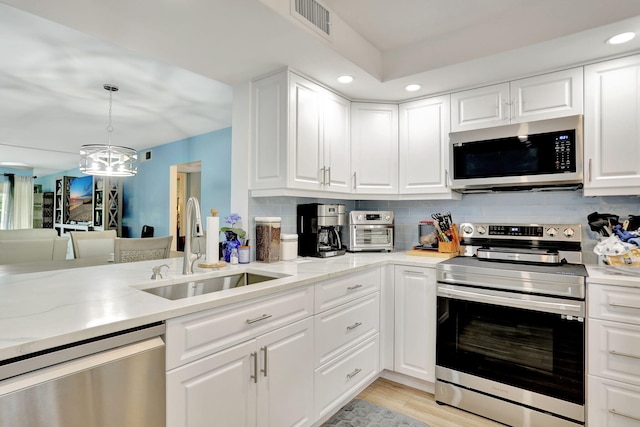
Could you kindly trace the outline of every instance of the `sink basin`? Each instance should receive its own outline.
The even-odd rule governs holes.
[[[280,278],[280,277],[269,276],[261,274],[244,272],[236,274],[218,277],[190,280],[182,283],[178,283],[152,288],[142,289],[143,291],[171,300],[175,300],[200,295],[211,293],[223,290],[235,288],[272,280]]]

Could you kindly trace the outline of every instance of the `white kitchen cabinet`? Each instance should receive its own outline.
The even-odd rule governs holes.
[[[351,103],[351,140],[352,188],[354,193],[383,194],[398,194],[398,104]]]
[[[364,387],[376,377],[380,371],[380,291],[381,269],[373,268],[337,279],[324,281],[316,284],[314,326],[315,343],[314,348],[314,381],[315,421],[323,421],[352,398]]]
[[[417,194],[427,196],[431,199],[437,198],[450,199],[460,199],[460,194],[451,190],[448,186],[449,143],[450,121],[450,95],[443,96],[399,104],[399,192],[404,195],[411,194]]]
[[[167,427],[190,427],[209,426],[212,419],[224,426],[305,426],[313,424],[313,289],[311,285],[276,294],[191,314],[168,320],[166,333]]]
[[[212,421],[221,426],[258,426],[262,427],[305,426],[311,425],[313,421],[313,320],[308,318],[233,347],[184,365],[167,373],[167,427],[198,427],[210,426]]]
[[[640,133],[638,129],[640,125],[640,54],[629,57],[585,66],[584,159],[585,165],[584,196],[625,195],[640,195]]]
[[[588,283],[588,352],[587,403],[587,425],[602,427],[635,426],[640,427],[640,288]]]
[[[394,282],[395,306],[394,359],[394,371],[430,382],[435,382],[436,301],[436,283],[435,270],[431,268],[426,268],[403,266],[395,266]]]
[[[292,72],[287,70],[252,82],[253,125],[251,190],[303,190],[341,192],[350,192],[350,101]]]
[[[451,130],[455,132],[532,121],[583,114],[583,68],[575,68],[499,84],[455,93],[451,94]]]

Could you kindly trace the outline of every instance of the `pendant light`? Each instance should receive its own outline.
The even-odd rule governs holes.
[[[108,144],[92,144],[82,145],[80,149],[80,171],[88,175],[115,176],[119,177],[136,175],[137,171],[136,160],[137,162],[137,154],[136,150],[126,147],[111,145],[111,135],[113,130],[112,121],[112,93],[118,91],[118,86],[110,84],[104,84],[103,88],[109,92],[109,120],[107,128],[108,140]]]

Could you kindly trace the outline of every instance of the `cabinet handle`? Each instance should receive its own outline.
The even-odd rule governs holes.
[[[260,370],[263,373],[264,377],[267,377],[267,369],[268,357],[267,355],[268,351],[267,346],[265,346],[260,349],[264,352],[264,360],[263,358],[264,368]]]
[[[327,185],[330,186],[331,186],[331,167],[327,167],[329,168],[326,168],[327,174],[328,172],[328,176]]]
[[[352,372],[346,375],[347,379],[351,379],[357,375],[363,370],[358,368]]]
[[[326,171],[326,169],[327,168],[324,167],[320,168],[321,180],[320,180],[321,185],[326,185],[325,175]]]
[[[640,421],[640,418],[630,415],[619,412],[614,409],[609,409],[609,412],[612,414],[624,417],[632,420],[639,421]]]
[[[593,159],[589,158],[588,165],[588,182],[591,182],[592,180],[592,160]]]
[[[253,383],[257,383],[258,379],[258,359],[257,352],[252,352],[250,356],[254,361],[254,366],[253,373],[254,374],[249,377],[255,382]]]
[[[357,176],[355,171],[353,174],[353,190],[356,190],[357,182]]]
[[[449,188],[447,187],[451,186],[449,184],[449,176],[448,171],[449,170],[445,169],[445,180],[444,178],[445,187]]]
[[[609,302],[609,305],[613,307],[623,308],[627,308],[632,309],[639,310],[640,308],[639,306],[636,306],[624,304],[613,302]]]
[[[619,356],[631,358],[636,359],[640,359],[640,356],[638,355],[631,354],[627,353],[619,352],[615,350],[611,350],[610,349],[609,354]]]
[[[263,315],[253,319],[247,319],[245,323],[250,324],[258,322],[272,317],[272,315],[268,314],[263,314]]]
[[[358,284],[356,285],[347,287],[347,291],[350,291],[358,289],[363,287],[363,285],[362,284]]]
[[[515,118],[516,114],[517,98],[513,98],[510,105],[510,118],[513,119]],[[522,103],[523,103],[524,106],[524,100]]]
[[[362,323],[361,322],[357,322],[350,326],[348,326],[346,327],[347,331],[351,331],[362,325]]]

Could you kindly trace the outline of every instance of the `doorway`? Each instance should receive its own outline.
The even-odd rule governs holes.
[[[194,161],[170,166],[170,199],[169,226],[170,234],[173,236],[172,251],[183,251],[185,238],[187,231],[185,225],[186,220],[184,214],[186,211],[186,202],[191,197],[196,197],[200,202],[201,198],[201,161]]]

